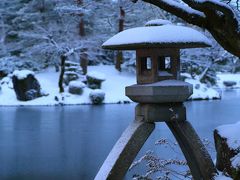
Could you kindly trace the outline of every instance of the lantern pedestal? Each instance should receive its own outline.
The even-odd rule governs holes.
[[[147,84],[142,85],[138,84],[126,87],[125,91],[127,96],[132,100],[135,102],[142,103],[159,103],[178,102],[182,102],[186,101],[188,97],[192,94],[193,90],[193,88],[191,84],[182,81],[176,80],[163,80],[165,81],[160,81],[155,83]]]
[[[123,179],[127,171],[131,165],[141,148],[144,144],[153,131],[155,127],[155,122],[165,122],[175,137],[186,159],[193,176],[194,180],[211,180],[214,176],[216,172],[215,168],[210,156],[201,141],[197,134],[191,125],[186,119],[186,109],[183,103],[167,103],[165,104],[139,104],[136,106],[135,119],[127,128],[123,133],[107,157],[95,178],[95,180],[101,180],[105,179],[112,180],[119,180]]]

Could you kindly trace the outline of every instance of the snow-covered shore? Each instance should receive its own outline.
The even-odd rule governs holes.
[[[0,106],[15,106],[47,105],[66,105],[87,104],[91,104],[89,97],[89,95],[92,90],[86,87],[82,95],[75,95],[68,93],[67,86],[65,89],[65,93],[59,95],[58,83],[59,73],[56,73],[53,68],[40,72],[34,75],[39,81],[41,85],[42,89],[47,96],[45,96],[29,101],[17,101],[15,93],[13,89],[11,79],[7,77],[0,81],[2,89],[0,92]],[[136,83],[136,78],[134,73],[126,72],[119,72],[114,69],[114,66],[104,65],[97,66],[89,66],[88,71],[91,72],[96,72],[103,73],[106,78],[102,85],[102,90],[106,93],[104,103],[115,103],[132,102],[129,98],[125,96],[125,87]],[[200,83],[199,81],[190,79],[186,79],[186,81],[194,85],[194,94],[189,98],[193,100],[206,99],[215,99],[220,97],[219,93],[215,90],[211,88],[206,87],[206,85]],[[57,96],[58,102],[56,99]]]

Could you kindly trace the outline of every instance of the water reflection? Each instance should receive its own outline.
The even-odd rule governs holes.
[[[0,107],[0,179],[84,179],[92,179],[103,162],[112,147],[123,131],[127,126],[129,122],[133,120],[135,104],[127,105],[84,106],[48,107]],[[202,138],[207,138],[212,139],[212,130],[218,125],[235,122],[239,120],[240,99],[239,92],[233,91],[224,92],[224,99],[221,101],[208,101],[186,102],[188,118]],[[161,151],[153,144],[161,137],[166,137],[173,140],[173,137],[164,123],[159,123],[156,127],[155,131],[148,140],[139,154],[138,157],[142,155],[149,149],[153,150],[162,157],[169,155],[168,151]],[[132,177],[130,172],[127,177]]]

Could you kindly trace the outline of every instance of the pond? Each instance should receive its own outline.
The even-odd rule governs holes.
[[[134,118],[134,112],[135,104],[120,105],[112,104],[113,105],[92,106],[82,105],[84,106],[44,107],[0,107],[0,179],[79,179],[84,180],[93,179],[101,165],[116,141],[127,126]],[[239,121],[240,99],[240,91],[229,90],[224,92],[222,100],[186,102],[188,119],[192,124],[201,138],[207,138],[213,141],[213,129],[220,125]],[[169,151],[160,152],[158,147],[154,144],[159,138],[164,137],[172,139],[172,135],[164,123],[159,123],[153,133],[140,152],[139,156],[143,155],[146,151],[150,149],[155,151],[162,156]]]

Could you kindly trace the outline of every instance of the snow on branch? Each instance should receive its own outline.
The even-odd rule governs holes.
[[[204,13],[192,8],[186,4],[184,3],[177,2],[173,0],[141,0],[147,3],[149,3],[161,8],[162,9],[175,15],[183,19],[189,23],[202,26],[206,23],[206,21]],[[137,0],[132,0],[132,2],[137,2]]]
[[[219,0],[179,0],[179,2],[172,0],[141,0],[147,3],[152,4],[182,19],[188,23],[198,26],[205,29],[209,31],[216,41],[226,50],[235,56],[240,57],[240,24],[239,19],[232,7],[227,4],[223,2],[219,2]],[[137,2],[139,0],[130,0],[133,2]]]
[[[55,8],[56,11],[63,14],[79,14],[86,13],[87,11],[84,7],[80,7],[75,5],[66,5],[64,6],[59,6]]]

